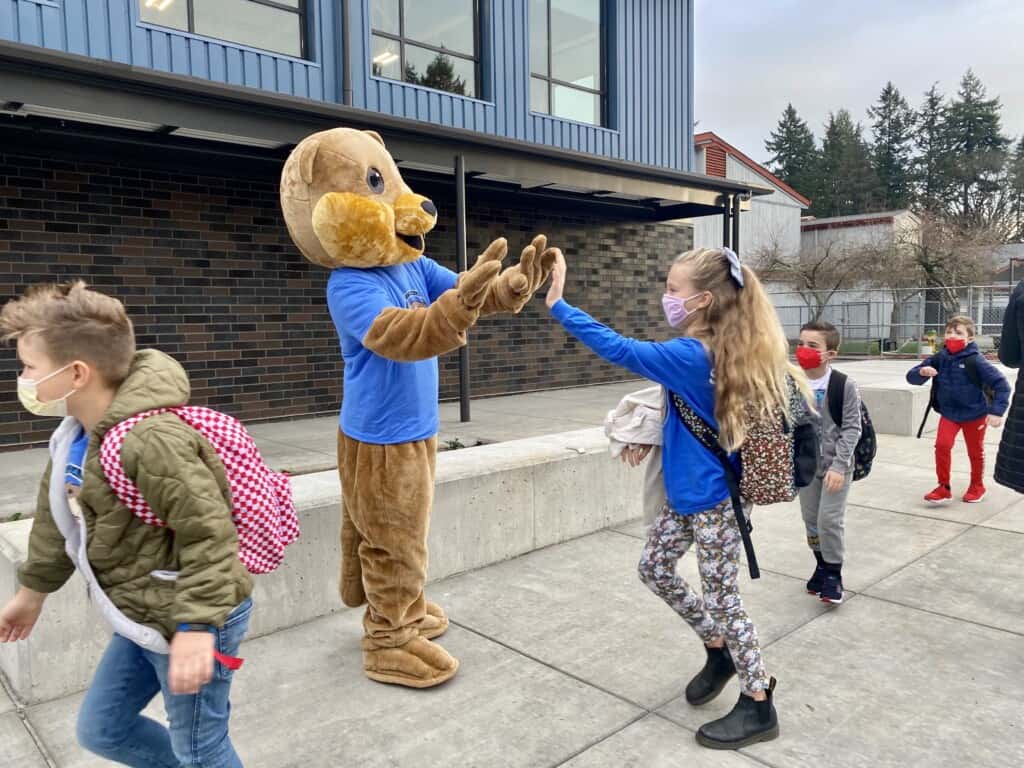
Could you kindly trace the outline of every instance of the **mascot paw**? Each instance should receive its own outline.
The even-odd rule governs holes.
[[[419,636],[415,636],[402,646],[390,648],[377,648],[368,637],[363,639],[364,671],[368,678],[378,682],[416,688],[425,688],[439,685],[451,679],[458,670],[459,662],[440,646]]]
[[[425,605],[426,610],[426,614],[423,619],[418,623],[419,636],[428,640],[433,640],[443,635],[447,630],[449,625],[449,621],[443,609],[435,603],[427,601]]]
[[[546,235],[538,235],[521,253],[520,262],[501,273],[493,285],[484,307],[483,314],[487,315],[499,312],[518,314],[547,280],[553,268],[558,249],[548,247]]]
[[[483,254],[479,256],[473,267],[460,276],[457,289],[460,298],[465,307],[471,310],[478,310],[484,302],[494,282],[501,270],[502,262],[507,254],[507,241],[503,238],[498,238],[491,243]]]

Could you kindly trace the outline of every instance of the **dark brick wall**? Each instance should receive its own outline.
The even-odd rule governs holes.
[[[323,300],[327,271],[307,264],[292,246],[280,216],[277,193],[278,162],[252,163],[223,158],[138,150],[91,141],[57,148],[19,134],[0,138],[0,302],[22,293],[27,284],[80,277],[123,300],[136,324],[139,346],[155,346],[181,360],[192,378],[193,402],[217,407],[249,421],[335,412],[340,399],[342,371],[335,333]],[[667,261],[690,243],[688,228],[631,221],[619,215],[469,188],[469,243],[471,260],[496,235],[509,237],[513,262],[535,232],[542,231],[565,250],[570,264],[567,298],[624,333],[647,339],[664,332],[659,300]],[[598,360],[559,329],[539,298],[519,316],[483,320],[471,337],[473,396],[508,393],[620,380],[629,375]],[[0,371],[9,383],[0,388],[0,447],[44,442],[55,423],[27,415],[17,402],[14,385],[17,363],[12,349],[0,357]],[[438,227],[428,238],[428,251],[444,265],[455,268],[453,188],[409,179],[416,190],[433,197],[442,214]],[[442,359],[441,398],[458,396],[457,353]]]

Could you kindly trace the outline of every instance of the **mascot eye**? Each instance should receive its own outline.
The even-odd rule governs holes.
[[[376,194],[380,194],[384,192],[385,186],[384,178],[378,169],[374,168],[370,168],[367,173],[366,182],[370,190]]]

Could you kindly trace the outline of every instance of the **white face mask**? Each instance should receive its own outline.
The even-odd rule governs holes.
[[[40,379],[36,380],[18,377],[17,384],[18,397],[22,405],[31,413],[38,416],[57,417],[67,417],[67,399],[77,391],[73,389],[59,399],[43,402],[38,399],[37,392],[38,385],[50,379],[71,367],[73,363],[67,365]]]

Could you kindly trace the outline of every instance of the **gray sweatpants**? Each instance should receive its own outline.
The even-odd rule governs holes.
[[[812,550],[820,552],[826,563],[842,564],[845,551],[845,523],[846,503],[852,481],[852,472],[846,476],[844,485],[838,492],[830,493],[823,489],[823,475],[818,475],[810,485],[799,490],[799,496],[801,508],[806,530],[808,544]]]

